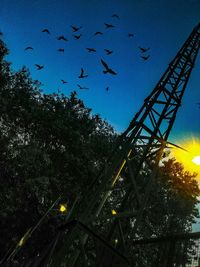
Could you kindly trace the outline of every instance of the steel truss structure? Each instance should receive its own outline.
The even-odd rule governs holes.
[[[147,202],[158,171],[157,167],[164,151],[168,144],[168,138],[174,123],[178,109],[181,105],[181,101],[198,53],[200,45],[200,24],[194,29],[165,72],[149,96],[144,100],[144,104],[135,116],[126,130],[122,135],[118,144],[115,150],[106,164],[103,171],[87,190],[72,211],[70,218],[78,220],[103,236],[106,242],[111,245],[119,252],[129,259],[131,265],[131,255],[129,255],[128,240],[134,238],[137,234],[138,226],[145,220],[144,215]],[[123,266],[119,260],[114,261],[114,257],[110,257],[105,248],[100,248],[97,250],[95,242],[91,240],[91,235],[88,233],[82,233],[76,226],[72,231],[66,230],[66,234],[62,236],[62,245],[58,252],[52,254],[52,266],[60,266],[61,262],[67,262],[66,266]],[[113,216],[109,216],[109,212],[113,209]],[[148,169],[147,173],[145,173],[145,169]]]
[[[152,228],[145,219],[145,210],[149,197],[158,174],[158,165],[166,148],[170,146],[168,138],[174,123],[178,109],[181,105],[181,101],[196,59],[200,45],[200,23],[193,30],[175,57],[171,62],[151,93],[145,100],[140,110],[135,115],[127,129],[120,137],[115,149],[106,163],[104,168],[100,174],[91,184],[86,190],[84,195],[79,197],[74,204],[68,216],[66,224],[58,232],[58,234],[46,250],[38,257],[34,261],[34,265],[29,266],[65,266],[69,267],[90,266],[100,267],[113,266],[135,266],[134,259],[130,249],[131,240],[140,236],[141,229],[138,231],[142,224],[147,226],[151,234]]]

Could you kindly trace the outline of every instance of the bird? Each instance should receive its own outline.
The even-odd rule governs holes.
[[[82,86],[78,84],[76,85],[80,88],[78,89],[83,89],[81,90],[86,89],[86,90],[90,88],[85,87],[82,87]]]
[[[60,36],[59,37],[58,35],[57,40],[61,40],[68,41],[63,35]]]
[[[25,51],[28,50],[33,50],[33,48],[29,46],[24,49]]]
[[[82,28],[82,26],[78,27],[71,25],[71,27],[74,33],[75,32],[76,32]]]
[[[61,78],[61,82],[64,84],[68,83],[66,82],[68,81],[66,81],[62,79]]]
[[[109,91],[109,87],[106,87],[106,91]]]
[[[108,55],[112,54],[114,52],[108,49],[104,49],[104,50],[107,54]]]
[[[87,52],[96,52],[96,49],[92,48],[85,48],[89,51]]]
[[[46,32],[46,33],[50,34],[50,31],[49,30],[45,28],[45,29],[42,30],[42,32]]]
[[[132,33],[128,33],[128,37],[134,37],[134,34]]]
[[[109,73],[113,75],[114,75],[118,74],[112,70],[112,69],[108,67],[107,63],[101,59],[101,62],[104,67],[105,67],[105,71],[104,69],[103,72],[104,74]]]
[[[142,56],[140,57],[144,59],[142,60],[149,60],[147,59],[151,56],[149,55],[147,56]]]
[[[35,64],[35,65],[37,68],[37,70],[40,70],[44,68],[44,65]]]
[[[103,33],[99,31],[98,31],[93,34],[95,35],[102,35]]]
[[[81,72],[78,78],[84,78],[88,77],[88,75],[84,75],[84,70],[85,69],[81,68]]]
[[[146,52],[151,48],[146,48],[140,47],[139,48],[143,54],[144,53]]]
[[[104,24],[108,30],[108,28],[114,28],[115,26],[111,24],[105,23]]]
[[[115,18],[119,19],[119,15],[115,14],[113,14],[112,17]]]
[[[56,51],[60,52],[64,52],[64,49],[62,48],[60,48]]]
[[[81,39],[79,38],[83,35],[81,34],[79,35],[74,35],[73,34],[74,38],[79,39]]]

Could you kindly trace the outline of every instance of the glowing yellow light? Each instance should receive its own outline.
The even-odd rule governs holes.
[[[24,237],[22,237],[19,242],[18,245],[21,246],[24,244]]]
[[[116,215],[117,213],[113,208],[112,213],[112,215]]]
[[[59,212],[60,211],[62,213],[67,212],[67,204],[60,204]]]
[[[193,161],[196,165],[200,165],[200,156],[196,156],[192,159],[192,163]]]
[[[200,139],[194,138],[190,138],[179,143],[178,141],[178,145],[180,146],[187,150],[187,151],[182,150],[178,148],[174,148],[171,153],[174,158],[184,166],[185,171],[190,171],[188,172],[194,173],[194,172],[198,174],[198,179],[200,179],[200,156],[197,155],[200,155]]]
[[[31,228],[28,229],[28,230],[20,240],[18,243],[18,247],[19,245],[20,247],[24,245],[26,241],[29,237],[31,232]]]

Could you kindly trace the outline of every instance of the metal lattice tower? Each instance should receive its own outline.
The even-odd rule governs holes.
[[[165,149],[169,143],[168,138],[174,123],[178,109],[181,105],[181,101],[197,56],[200,45],[200,23],[194,29],[175,57],[168,66],[163,75],[151,93],[145,100],[140,110],[136,114],[132,120],[126,131],[122,134],[116,147],[112,154],[105,164],[105,168],[86,190],[85,194],[77,199],[68,216],[66,225],[62,226],[58,235],[34,266],[66,266],[70,267],[87,266],[128,266],[131,262],[129,252],[128,241],[138,235],[138,228],[145,220],[144,212],[154,182],[155,182],[158,170],[158,165]],[[111,214],[112,208],[115,215]]]

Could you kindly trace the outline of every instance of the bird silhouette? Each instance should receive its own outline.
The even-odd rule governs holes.
[[[73,31],[73,32],[77,32],[78,31],[82,28],[82,26],[78,27],[71,25],[71,27]]]
[[[102,35],[103,33],[99,31],[98,31],[93,34],[95,35]]]
[[[115,18],[119,19],[119,15],[115,14],[113,14],[112,17]]]
[[[62,48],[60,48],[56,51],[60,52],[64,52],[64,49]]]
[[[140,47],[139,48],[143,54],[144,53],[146,52],[151,48],[146,48]]]
[[[35,64],[35,65],[37,68],[37,70],[40,70],[44,68],[44,65]]]
[[[134,37],[134,34],[132,33],[128,33],[128,37]]]
[[[33,50],[33,48],[29,46],[24,49],[25,51],[28,50]]]
[[[111,24],[105,23],[104,24],[106,27],[106,29],[110,28],[114,28],[115,26]]]
[[[109,91],[109,87],[106,87],[106,91]]]
[[[79,35],[74,35],[73,34],[74,38],[79,39],[81,39],[79,38],[83,35],[81,34]]]
[[[82,89],[86,89],[86,90],[90,88],[84,87],[80,86],[82,85],[77,84],[77,87],[78,85],[79,89],[84,90]]]
[[[49,30],[45,28],[45,29],[42,30],[42,32],[46,32],[46,33],[50,34],[50,31]]]
[[[148,60],[150,56],[150,55],[146,56],[141,56],[141,59],[142,57],[144,61]]]
[[[103,69],[103,72],[104,74],[109,73],[113,75],[114,75],[118,74],[112,70],[112,69],[108,67],[107,63],[101,59],[101,62],[105,69],[104,71]]]
[[[66,82],[68,81],[66,81],[62,79],[61,78],[61,82],[64,84],[68,83]]]
[[[78,78],[84,78],[88,77],[88,75],[84,75],[84,70],[85,69],[81,68],[81,72]]]
[[[96,49],[92,48],[85,48],[89,51],[87,52],[96,52]]]
[[[108,55],[112,54],[114,52],[108,49],[104,49],[104,50],[107,54]]]
[[[61,40],[68,41],[68,39],[67,39],[62,35],[60,36],[59,37],[58,35],[57,40]]]

